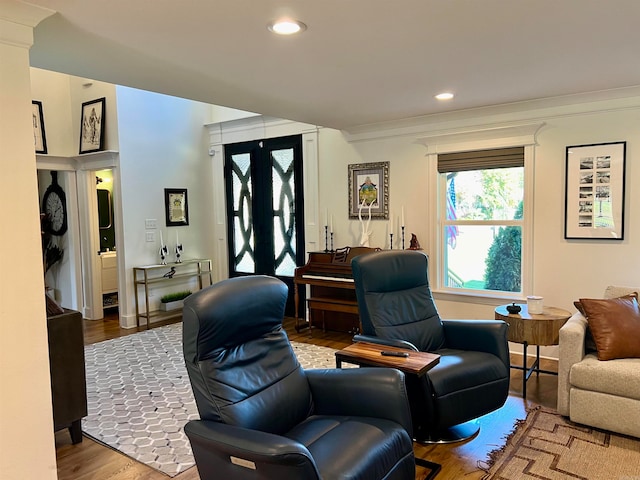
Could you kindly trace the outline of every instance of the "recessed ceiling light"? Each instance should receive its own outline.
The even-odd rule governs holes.
[[[268,24],[268,29],[274,33],[281,35],[290,35],[298,33],[305,30],[307,28],[305,24],[301,22],[296,20],[287,19],[285,20],[279,20]]]
[[[435,98],[439,100],[449,100],[453,98],[454,96],[454,94],[449,92],[445,92],[435,95]]]

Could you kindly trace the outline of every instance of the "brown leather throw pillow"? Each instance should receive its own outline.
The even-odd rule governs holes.
[[[640,309],[636,296],[631,295],[614,299],[579,299],[584,311],[597,348],[597,355],[599,360],[609,360],[619,358],[640,358]]]
[[[597,348],[590,329],[587,325],[585,341],[585,348],[587,352],[596,352]],[[574,305],[579,312],[587,319],[587,316],[582,305],[579,301],[574,301]],[[620,297],[616,298],[623,298],[630,297],[638,299],[638,292],[634,292],[626,296]]]

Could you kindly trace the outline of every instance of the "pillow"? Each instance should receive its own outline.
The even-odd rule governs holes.
[[[599,360],[609,360],[619,358],[640,358],[640,307],[635,296],[631,295],[614,299],[579,299],[584,311],[597,348],[597,356]]]
[[[590,329],[587,325],[585,340],[585,348],[587,352],[596,352],[597,348]],[[579,312],[586,318],[587,316],[582,305],[580,301],[574,301],[574,305]],[[611,297],[614,298],[622,298],[629,297],[633,298],[638,299],[638,292],[633,292],[633,293],[619,297]]]
[[[65,313],[64,309],[54,300],[50,296],[45,294],[46,304],[46,311],[47,317],[51,317],[57,315]]]

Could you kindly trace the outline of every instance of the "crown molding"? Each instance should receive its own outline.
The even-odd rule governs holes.
[[[474,127],[481,128],[486,125],[531,122],[544,122],[550,119],[611,111],[616,111],[640,108],[640,85],[624,88],[556,97],[442,113],[394,121],[355,127],[342,131],[347,141],[353,143],[396,137],[426,137],[435,132]]]
[[[33,28],[37,26],[41,21],[56,13],[55,11],[50,9],[36,6],[13,0],[3,0],[0,3],[0,43],[26,48],[30,48],[33,44]]]

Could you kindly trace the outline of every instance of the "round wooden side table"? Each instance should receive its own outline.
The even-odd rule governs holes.
[[[510,325],[507,336],[508,341],[523,344],[523,366],[511,365],[511,368],[523,370],[523,398],[526,398],[526,383],[533,372],[557,375],[558,373],[540,369],[540,346],[558,345],[560,329],[572,315],[570,311],[554,307],[543,307],[543,314],[529,314],[526,304],[517,304],[522,308],[518,314],[511,314],[506,310],[507,305],[498,306],[495,310],[495,319],[504,321]],[[528,345],[536,345],[536,359],[531,367],[527,368],[527,349]]]

